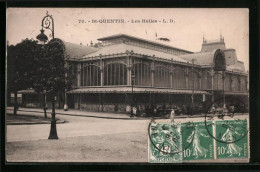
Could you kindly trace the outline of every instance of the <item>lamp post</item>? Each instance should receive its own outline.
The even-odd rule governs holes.
[[[47,118],[47,113],[46,112],[47,108],[47,104],[46,101],[47,103],[46,98],[46,93],[47,93],[46,89],[43,90],[43,94],[44,98],[43,96],[44,101],[43,99],[44,103],[43,105],[45,118]]]
[[[223,85],[223,108],[226,109],[225,95],[225,71],[221,71],[224,73],[222,73]]]
[[[192,103],[191,112],[193,116],[194,102],[194,59],[192,59]]]
[[[133,90],[135,78],[134,70],[132,68],[131,79],[132,92],[131,101],[131,112],[130,116],[133,117],[133,97],[134,95]]]
[[[44,16],[42,20],[42,29],[40,30],[41,32],[36,38],[44,43],[48,41],[48,37],[44,34],[44,29],[48,29],[51,30],[52,34],[51,35],[53,40],[54,38],[54,21],[52,15],[49,15],[47,10],[45,18]],[[52,87],[52,111],[51,116],[52,114],[51,125],[50,134],[48,138],[49,139],[58,139],[56,127],[55,108],[55,102],[56,98],[54,93],[54,89]]]
[[[67,88],[65,88],[65,92],[64,99],[65,99],[64,106],[64,111],[68,111],[67,97]],[[65,73],[65,83],[67,86],[67,73]]]

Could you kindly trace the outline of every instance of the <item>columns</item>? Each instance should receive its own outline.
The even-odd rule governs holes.
[[[170,74],[170,88],[173,88],[173,83],[172,85],[173,79],[173,71],[171,69]]]
[[[155,64],[154,66],[155,60],[155,55],[153,55],[153,59],[151,65],[151,87],[154,87],[154,72],[155,70],[154,68]]]
[[[81,74],[81,63],[78,63],[77,66],[77,87],[80,87],[81,85],[81,76],[80,78]]]
[[[214,90],[213,92],[214,88],[214,71],[215,70],[211,69],[211,83],[212,97],[212,104],[214,101]]]
[[[173,88],[173,59],[171,59],[170,72],[170,88]]]
[[[199,74],[198,78],[199,76],[199,82],[198,89],[201,90],[202,88],[202,72],[200,70]]]
[[[100,55],[100,86],[103,87],[104,83],[104,61],[102,60],[102,56],[100,53],[99,57]]]
[[[132,64],[130,56],[127,56],[127,85],[130,86],[131,84],[131,80],[132,68]]]
[[[186,88],[190,87],[188,85],[189,80],[188,82],[188,68],[186,68],[185,71],[185,88]]]

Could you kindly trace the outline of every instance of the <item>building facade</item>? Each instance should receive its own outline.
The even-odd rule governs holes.
[[[225,45],[224,39],[221,35],[219,40],[209,41],[203,38],[202,48],[200,52],[193,52],[177,48],[160,43],[147,40],[124,34],[120,34],[98,39],[100,43],[95,45],[91,42],[90,46],[78,45],[65,42],[64,43],[67,54],[66,61],[75,77],[73,88],[67,92],[61,94],[61,102],[64,102],[64,98],[67,98],[69,108],[90,111],[125,112],[130,112],[130,107],[134,106],[143,111],[148,108],[160,106],[166,108],[185,105],[187,107],[200,107],[204,104],[209,105],[216,100],[224,96],[230,96],[238,98],[248,106],[248,72],[245,71],[244,63],[238,60],[235,49],[228,49]],[[224,71],[215,70],[217,65],[223,66]],[[21,91],[22,96],[26,98],[26,91]]]

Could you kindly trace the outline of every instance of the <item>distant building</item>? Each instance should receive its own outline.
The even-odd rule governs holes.
[[[101,43],[96,44],[97,46],[88,46],[80,45],[64,42],[67,54],[66,62],[71,66],[71,71],[75,78],[73,89],[67,92],[68,102],[69,108],[90,111],[108,111],[129,112],[131,104],[142,110],[148,107],[160,106],[171,107],[178,105],[192,106],[200,106],[204,100],[208,104],[223,96],[223,94],[238,98],[248,104],[248,91],[247,87],[248,81],[248,74],[245,70],[244,63],[237,60],[235,49],[227,49],[225,45],[224,39],[221,35],[219,40],[209,41],[203,38],[203,42],[201,51],[196,53],[190,51],[151,41],[123,34],[119,34],[98,39]],[[216,71],[218,67],[225,69],[226,72]],[[20,91],[25,97],[26,91]],[[63,104],[63,96],[61,98]]]

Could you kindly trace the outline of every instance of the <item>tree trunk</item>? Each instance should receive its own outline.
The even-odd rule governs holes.
[[[18,106],[17,99],[17,91],[15,91],[15,95],[14,106],[14,113],[12,114],[17,115]]]
[[[43,105],[44,117],[47,118],[46,105],[46,94],[43,94]]]

